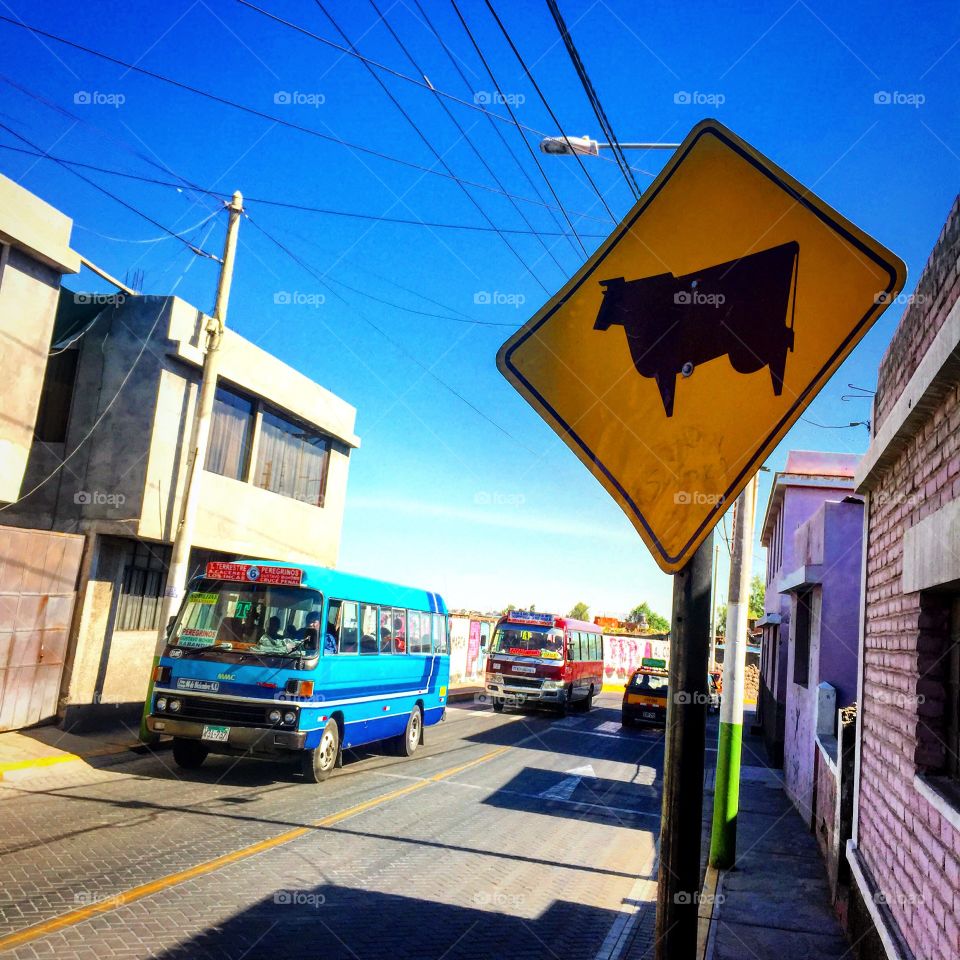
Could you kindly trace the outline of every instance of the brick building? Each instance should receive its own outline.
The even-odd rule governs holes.
[[[853,836],[846,848],[853,881],[849,918],[851,940],[861,957],[957,958],[960,951],[960,713],[960,396],[960,201],[958,197],[880,366],[870,447],[856,474],[857,491],[866,494],[865,605],[860,644],[859,711]]]

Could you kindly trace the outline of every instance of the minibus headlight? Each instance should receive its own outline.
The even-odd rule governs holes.
[[[182,705],[180,700],[176,699],[171,699],[168,704],[169,711],[175,713],[180,711]]]
[[[542,688],[545,690],[555,690],[560,689],[563,685],[561,681],[548,679],[543,681]]]
[[[280,711],[276,709],[272,709],[268,714],[268,718],[269,722],[275,724],[280,722],[282,716]]]
[[[283,720],[284,724],[291,725],[295,724],[297,719],[297,714],[293,711],[287,711],[283,716]]]
[[[164,697],[157,698],[155,706],[157,711],[165,711],[167,708],[167,699]]]

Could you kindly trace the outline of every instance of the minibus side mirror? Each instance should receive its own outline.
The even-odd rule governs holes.
[[[173,629],[176,619],[176,615],[171,615],[169,618],[165,628],[165,636],[168,641],[172,633]]]

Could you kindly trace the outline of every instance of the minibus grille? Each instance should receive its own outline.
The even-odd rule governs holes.
[[[510,686],[529,688],[540,688],[542,684],[542,678],[534,678],[520,677],[509,675],[504,675],[504,681],[505,685]]]
[[[240,726],[259,726],[270,725],[266,718],[268,712],[277,706],[271,702],[263,705],[227,700],[221,700],[190,696],[182,698],[182,708],[176,716],[183,719],[221,723]]]

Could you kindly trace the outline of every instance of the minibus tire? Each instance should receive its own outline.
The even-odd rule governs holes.
[[[336,767],[339,750],[340,739],[339,730],[336,720],[331,718],[327,723],[323,731],[320,744],[315,748],[304,751],[301,762],[301,770],[306,781],[313,783],[318,783],[327,779]]]
[[[594,695],[591,688],[591,692],[585,697],[581,703],[581,708],[583,712],[588,713],[592,708]]]
[[[495,712],[500,713],[504,712],[505,704],[503,698],[494,697],[492,700],[492,707]]]
[[[209,753],[209,749],[200,741],[176,737],[173,741],[172,750],[175,763],[182,769],[197,769],[203,764]]]
[[[423,731],[423,720],[420,705],[416,704],[411,712],[404,734],[394,739],[394,752],[400,757],[410,757],[415,753],[421,739]]]

